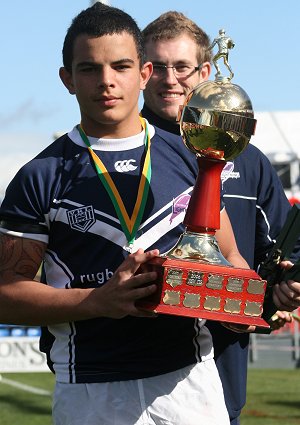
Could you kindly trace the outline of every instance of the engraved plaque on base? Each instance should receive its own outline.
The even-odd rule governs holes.
[[[234,268],[229,266],[199,263],[194,261],[176,260],[165,257],[158,257],[146,264],[148,269],[157,271],[159,276],[157,282],[159,289],[154,295],[139,301],[139,306],[161,313],[206,319],[265,327],[269,326],[261,317],[266,283],[254,270]],[[191,276],[193,276],[192,283],[201,282],[201,284],[191,284]],[[255,282],[255,292],[253,288],[253,282]],[[176,279],[170,278],[176,276]]]

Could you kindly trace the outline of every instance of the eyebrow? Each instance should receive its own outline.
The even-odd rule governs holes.
[[[80,62],[75,66],[78,68],[86,66],[100,67],[104,65],[93,61],[82,61],[84,62]],[[127,58],[122,58],[122,59],[115,61],[110,64],[115,65],[119,65],[128,63],[133,64],[135,63],[133,59]]]
[[[134,64],[136,62],[132,59],[128,58],[124,58],[122,59],[114,62],[112,63],[116,65],[126,63],[130,63]]]
[[[190,62],[183,60],[179,60],[174,62],[173,65],[166,65],[166,63],[162,61],[156,60],[152,60],[153,65],[158,65],[169,66],[186,65],[191,65],[191,62]]]

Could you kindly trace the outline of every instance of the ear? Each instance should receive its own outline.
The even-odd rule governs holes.
[[[201,69],[200,74],[201,81],[205,81],[208,80],[209,77],[211,72],[211,64],[208,62],[204,62]]]
[[[143,90],[144,90],[151,76],[153,71],[153,67],[152,62],[146,62],[142,67],[141,71],[140,72],[140,89]]]
[[[59,70],[59,74],[60,78],[64,85],[66,87],[70,94],[75,94],[75,90],[73,82],[72,74],[65,69],[67,68],[61,67]]]

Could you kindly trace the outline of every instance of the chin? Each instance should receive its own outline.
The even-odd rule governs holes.
[[[168,110],[170,111],[163,110],[161,114],[162,118],[166,119],[167,120],[176,122],[177,121],[177,117],[178,109],[176,110]]]

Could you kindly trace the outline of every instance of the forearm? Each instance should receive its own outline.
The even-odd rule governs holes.
[[[242,257],[238,251],[236,252],[232,251],[234,252],[230,252],[227,256],[227,259],[234,267],[241,268],[249,269],[249,266],[245,259]]]
[[[9,280],[2,276],[0,287],[0,322],[4,323],[26,325],[44,325],[89,319],[97,315],[101,316],[101,302],[99,304],[97,313],[94,308],[92,292],[96,289],[59,289],[51,287],[35,281],[22,279],[18,280]]]
[[[54,288],[33,280],[43,259],[46,248],[46,244],[37,241],[4,235],[0,235],[0,323],[5,323],[39,325],[61,323],[70,321],[87,319],[95,315],[90,300],[91,289],[62,289]]]
[[[241,268],[245,268],[249,269],[249,266],[246,261],[241,255],[238,249],[233,232],[229,218],[225,209],[222,209],[220,216],[220,230],[216,230],[216,239],[217,239],[222,253],[227,260],[235,267]]]
[[[153,294],[157,289],[156,285],[152,283],[157,277],[155,272],[148,272],[135,274],[142,264],[159,255],[158,249],[145,253],[139,249],[135,254],[131,254],[118,268],[109,281],[97,288],[82,289],[78,288],[54,288],[18,274],[12,269],[0,270],[0,323],[7,323],[29,325],[46,325],[84,320],[101,317],[107,317],[117,319],[130,315],[142,317],[152,317],[154,313],[137,308],[136,301]],[[33,268],[30,274],[34,277]]]

